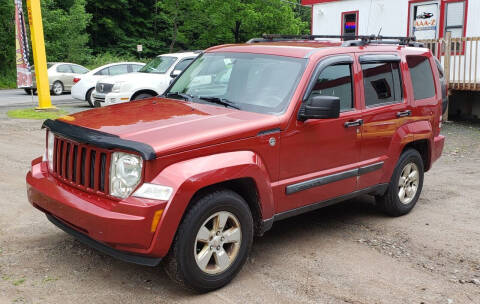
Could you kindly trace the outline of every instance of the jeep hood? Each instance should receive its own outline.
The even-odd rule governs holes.
[[[159,98],[146,99],[146,100],[114,105],[82,112],[58,119],[71,124],[119,136],[120,138],[150,145],[154,150],[157,157],[170,154],[241,139],[244,138],[257,136],[259,132],[279,127],[279,121],[276,116],[247,112],[215,105],[184,102],[176,100]]]

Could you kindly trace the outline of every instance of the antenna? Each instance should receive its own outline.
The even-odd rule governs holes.
[[[378,36],[380,36],[382,29],[382,28],[381,26],[377,35]]]

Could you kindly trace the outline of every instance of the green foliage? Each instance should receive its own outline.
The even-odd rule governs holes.
[[[0,0],[0,65],[0,88],[8,88],[15,87],[16,83],[15,64],[15,49],[14,36],[15,32],[14,17],[14,1],[8,0]]]
[[[46,49],[48,61],[68,61],[86,65],[90,68],[113,62],[132,60],[137,61],[136,45],[143,44],[142,58],[151,58],[159,54],[182,50],[197,50],[220,44],[244,42],[254,37],[260,37],[263,33],[300,34],[308,33],[310,28],[310,8],[292,4],[281,0],[101,0],[41,0]],[[14,0],[0,0],[0,60],[0,88],[15,86],[15,79]],[[301,0],[288,0],[299,4]]]
[[[100,54],[93,56],[89,63],[85,66],[91,70],[97,67],[112,63],[119,62],[145,62],[145,60],[143,59],[137,59],[139,58],[132,55],[118,55],[108,52]]]
[[[83,64],[90,62],[91,50],[87,45],[89,37],[85,30],[91,19],[91,15],[85,12],[86,0],[71,0],[71,6],[66,10],[63,7],[67,6],[62,1],[48,0],[42,0],[42,16],[44,28],[45,40],[47,56],[47,61],[58,61],[73,62]]]

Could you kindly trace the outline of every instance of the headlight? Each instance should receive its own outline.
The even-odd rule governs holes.
[[[174,190],[170,187],[160,185],[145,183],[133,194],[133,196],[143,198],[153,199],[157,200],[168,201]]]
[[[47,130],[47,137],[46,156],[46,160],[48,163],[48,169],[51,171],[53,171],[53,164],[54,144],[54,133],[49,130]]]
[[[114,152],[112,155],[112,159],[110,169],[110,195],[121,198],[125,198],[129,196],[138,185],[141,179],[143,162],[141,157],[136,155],[120,152]]]
[[[119,93],[121,91],[122,87],[122,85],[126,82],[118,82],[114,84],[112,88],[112,92],[117,93]]]

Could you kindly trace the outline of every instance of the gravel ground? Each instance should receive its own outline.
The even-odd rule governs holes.
[[[31,160],[43,153],[44,133],[39,130],[41,121],[10,120],[0,111],[0,168],[0,193],[0,303],[279,303],[480,303],[480,129],[479,125],[445,123],[443,131],[447,138],[444,154],[425,178],[423,193],[416,207],[411,214],[400,218],[388,218],[374,208],[372,198],[366,196],[277,223],[264,237],[256,239],[251,256],[243,269],[234,281],[223,289],[204,295],[193,294],[180,288],[170,281],[161,269],[137,266],[121,262],[88,248],[53,226],[40,212],[31,207],[27,201],[24,178]]]

